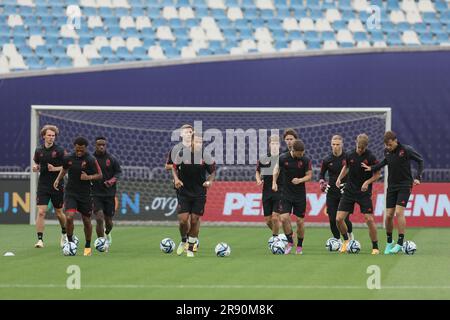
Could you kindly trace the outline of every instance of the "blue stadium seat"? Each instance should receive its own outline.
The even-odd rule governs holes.
[[[343,29],[347,29],[347,22],[343,20],[341,20],[333,22],[332,26],[334,30],[338,31]]]
[[[321,41],[307,41],[307,49],[312,50],[317,50],[322,48],[322,44]]]
[[[398,10],[400,9],[399,4],[397,0],[388,0],[387,2],[387,6],[386,6],[390,11],[394,10]]]
[[[271,30],[273,38],[278,41],[285,41],[287,39],[285,30],[283,29],[279,29],[275,30]]]
[[[309,42],[320,42],[320,34],[318,32],[314,31],[307,31],[305,34],[305,40]]]
[[[131,8],[131,12],[130,15],[135,18],[139,17],[140,16],[144,16],[146,15],[145,11],[142,7],[138,7],[134,6]]]
[[[356,15],[354,11],[352,10],[341,10],[341,14],[342,20],[349,21],[351,19],[355,19],[356,17]]]
[[[126,8],[120,7],[119,8],[115,8],[114,12],[115,16],[121,17],[122,16],[128,16],[130,15],[130,11]]]
[[[65,58],[61,58],[57,61],[56,66],[61,68],[65,68],[72,67],[73,65],[73,63],[71,59],[67,57],[63,57]]]
[[[341,9],[347,10],[351,10],[353,9],[351,3],[351,1],[349,0],[339,0],[338,4],[338,8]]]
[[[265,19],[266,20],[271,19],[275,17],[275,16],[274,12],[275,11],[266,9],[261,11],[261,18]]]
[[[216,21],[219,28],[222,29],[230,28],[232,25],[232,21],[227,18],[223,18],[221,19],[217,19]]]
[[[209,56],[213,53],[212,52],[209,48],[203,48],[199,50],[198,55],[199,56]]]
[[[303,3],[303,0],[292,0],[291,3],[291,7],[297,9],[304,9],[305,7]]]
[[[284,40],[277,40],[275,43],[275,48],[276,50],[280,50],[288,47],[288,42]]]
[[[17,48],[20,53],[23,57],[27,57],[34,56],[34,53],[32,49],[27,45],[22,45]]]
[[[52,56],[50,57],[44,57],[42,61],[42,63],[45,67],[46,68],[55,68],[56,66],[56,59]]]
[[[52,56],[59,58],[66,57],[66,51],[65,46],[57,45],[56,46],[52,46],[51,49]]]
[[[109,58],[115,57],[115,53],[113,51],[111,47],[107,46],[105,47],[101,47],[100,50],[99,54],[104,58],[110,59]]]
[[[383,32],[378,30],[374,30],[370,32],[371,36],[371,40],[374,42],[380,41],[384,41],[385,39]]]
[[[350,42],[343,42],[339,44],[341,48],[353,48],[354,46],[354,44]]]
[[[143,46],[146,48],[148,48],[155,45],[156,42],[154,38],[145,38],[143,42]]]
[[[146,60],[148,57],[147,53],[147,49],[144,47],[136,47],[135,49],[134,47],[132,54],[139,60]]]
[[[181,28],[182,26],[182,21],[180,19],[176,18],[174,19],[169,20],[168,24],[172,29],[175,28]]]
[[[424,34],[420,35],[420,40],[423,45],[435,45],[437,44],[437,40],[433,38],[434,37],[430,34]]]
[[[107,64],[121,63],[119,62],[121,62],[119,58],[114,56],[115,57],[109,57],[111,58],[104,59]]]
[[[366,33],[364,32],[355,32],[353,36],[355,41],[359,42],[360,41],[368,41],[368,37]]]
[[[283,19],[287,17],[290,17],[290,12],[288,8],[277,8],[277,16],[279,19]]]
[[[288,32],[287,37],[287,38],[289,41],[296,40],[304,40],[304,38],[301,32],[299,31],[290,31],[292,32]]]
[[[169,47],[164,49],[164,53],[169,59],[178,58],[180,57],[180,52],[177,48]]]
[[[392,33],[388,33],[386,39],[387,44],[393,46],[398,46],[403,44],[403,42],[399,33],[395,32],[390,32]]]
[[[175,46],[181,53],[182,48],[184,47],[188,47],[190,44],[191,40],[189,39],[180,39],[175,42]]]
[[[126,29],[122,31],[122,35],[126,38],[131,37],[139,37],[140,35],[139,31],[135,28],[133,27],[129,27],[131,28],[126,28]]]
[[[223,35],[225,39],[230,40],[232,41],[237,39],[238,37],[236,30],[237,29],[225,29],[227,30],[223,30]]]
[[[196,26],[198,26],[200,23],[200,19],[195,19],[195,18],[193,19],[189,19],[185,20],[184,24],[186,28],[190,28]]]
[[[249,25],[246,19],[237,19],[239,20],[235,20],[234,25],[237,28],[244,27]]]
[[[336,37],[334,32],[330,31],[326,31],[322,33],[321,38],[324,41],[329,41],[336,40]]]
[[[223,42],[221,41],[210,41],[209,44],[209,48],[214,51],[215,51],[222,48],[222,46]]]
[[[35,57],[30,57],[26,59],[26,64],[30,70],[37,70],[42,69],[45,67],[39,62],[41,61],[37,58]]]
[[[119,59],[124,60],[128,60],[133,57],[126,47],[119,47],[116,52],[116,55]]]

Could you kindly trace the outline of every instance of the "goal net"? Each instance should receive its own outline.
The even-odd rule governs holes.
[[[191,124],[197,132],[202,131],[205,148],[214,143],[214,155],[217,165],[216,182],[208,192],[207,204],[203,220],[215,222],[231,222],[238,223],[263,221],[260,191],[254,180],[257,155],[266,153],[268,136],[275,133],[281,136],[285,128],[294,128],[305,144],[307,155],[312,159],[314,175],[313,182],[307,184],[308,199],[323,202],[324,198],[316,188],[321,160],[331,152],[330,139],[335,134],[343,135],[345,150],[354,150],[356,135],[366,133],[370,137],[369,147],[378,159],[383,157],[383,133],[390,128],[390,108],[223,108],[167,107],[102,107],[72,106],[32,106],[31,117],[31,154],[40,143],[39,130],[45,124],[54,124],[61,130],[56,142],[69,152],[73,151],[72,141],[79,136],[87,138],[90,144],[88,149],[93,154],[96,136],[105,136],[108,141],[108,151],[120,160],[123,173],[118,188],[116,220],[137,223],[176,221],[177,201],[170,171],[165,170],[164,166],[169,150],[180,141],[179,128],[185,124]],[[35,197],[38,174],[31,174],[31,199],[30,224],[35,222]],[[309,203],[307,213],[311,210],[311,222],[326,222],[318,203]],[[49,218],[54,218],[54,214],[50,213]],[[286,148],[283,142],[281,149]]]

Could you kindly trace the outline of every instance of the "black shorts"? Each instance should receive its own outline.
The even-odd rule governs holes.
[[[111,217],[114,216],[115,212],[115,197],[108,197],[94,196],[92,197],[93,205],[93,209],[94,213],[98,212],[99,211],[103,211],[104,215]]]
[[[303,218],[304,218],[306,210],[306,197],[305,199],[301,199],[293,200],[283,199],[280,201],[281,205],[281,213],[292,213],[298,217]]]
[[[326,202],[327,211],[326,211],[328,216],[335,217],[337,216],[337,212],[339,207],[340,199],[341,201],[342,196],[331,196],[327,195]],[[351,214],[353,213],[353,209],[348,212]]]
[[[401,188],[403,189],[391,190],[387,189],[386,208],[395,208],[396,205],[404,207],[406,207],[411,193],[411,189],[409,188]]]
[[[64,205],[65,211],[66,213],[77,212],[81,213],[82,215],[89,216],[91,215],[93,209],[93,205],[91,196],[82,196],[69,194],[65,194],[64,197]]]
[[[275,198],[271,197],[267,199],[264,199],[263,202],[263,213],[265,217],[270,216],[275,212],[276,213],[281,213],[282,209],[281,205],[280,200],[279,198]]]
[[[49,201],[51,201],[53,206],[55,209],[59,209],[63,207],[64,201],[64,192],[61,186],[60,190],[48,190],[40,189],[38,188],[36,201],[38,206],[43,205],[47,206],[49,203]]]
[[[179,195],[178,198],[178,202],[177,213],[179,214],[184,213],[195,214],[201,216],[204,214],[204,210],[206,202],[206,197],[200,197],[192,198],[184,197]]]
[[[353,213],[355,203],[359,204],[361,212],[361,213],[366,214],[373,214],[373,206],[371,196],[370,194],[364,194],[356,195],[348,194],[344,193],[339,203],[338,210],[339,211],[347,212],[349,213]]]

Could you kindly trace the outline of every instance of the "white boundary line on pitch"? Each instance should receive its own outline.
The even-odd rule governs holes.
[[[95,285],[82,285],[81,288],[92,289],[166,289],[164,288],[171,289],[344,289],[357,290],[364,289],[369,290],[366,286],[344,286],[335,285],[337,286],[305,285],[160,285],[156,284],[152,285],[136,285],[130,284],[104,285],[99,284]],[[66,285],[52,284],[0,284],[0,289],[5,288],[66,288]],[[381,290],[394,290],[417,289],[424,289],[437,290],[439,289],[450,290],[450,286],[381,286]]]

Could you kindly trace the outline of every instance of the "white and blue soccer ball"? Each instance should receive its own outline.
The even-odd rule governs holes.
[[[268,240],[268,249],[271,250],[273,244],[277,239],[278,241],[278,236],[271,236]]]
[[[287,236],[284,234],[279,234],[278,236],[278,240],[279,238],[285,245],[286,247],[288,243],[288,241]]]
[[[340,239],[333,238],[329,238],[326,242],[325,248],[326,246],[327,251],[333,252],[334,251],[338,251],[341,249],[342,243]]]
[[[77,245],[73,242],[66,242],[63,247],[62,251],[64,256],[75,256],[77,251]]]
[[[361,247],[360,243],[356,240],[350,240],[348,245],[347,248],[347,252],[349,253],[356,254],[360,252],[361,248]]]
[[[406,254],[408,255],[412,255],[416,253],[417,248],[416,244],[412,241],[405,241],[402,247],[402,251]]]
[[[167,253],[168,254],[173,252],[175,248],[175,242],[170,238],[165,238],[161,240],[160,245],[160,249],[163,253]]]
[[[103,237],[99,237],[94,241],[94,245],[96,249],[100,252],[104,252],[106,251],[108,246],[107,239]]]
[[[231,249],[229,245],[223,242],[222,242],[218,244],[217,244],[215,248],[215,252],[218,257],[225,257],[230,255],[231,253]]]
[[[284,241],[280,239],[278,239],[274,241],[271,247],[271,252],[275,255],[281,255],[285,253],[285,251],[286,245]]]

